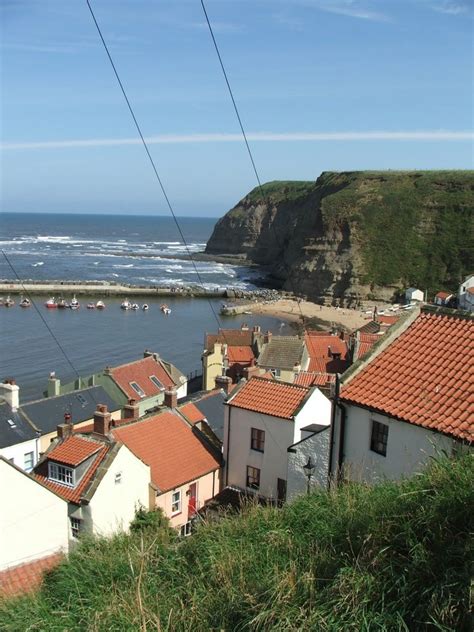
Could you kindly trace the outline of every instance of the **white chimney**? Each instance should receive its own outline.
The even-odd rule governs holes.
[[[15,380],[11,379],[8,379],[4,381],[4,383],[0,384],[0,397],[4,398],[11,408],[14,413],[19,407],[19,386],[15,384]]]

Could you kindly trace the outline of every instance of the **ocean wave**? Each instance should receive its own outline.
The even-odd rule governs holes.
[[[32,263],[32,267],[36,267],[44,265],[44,262],[42,261],[38,261],[40,262],[37,262],[33,264]]]
[[[115,268],[133,268],[134,266],[134,264],[116,264],[111,267]]]

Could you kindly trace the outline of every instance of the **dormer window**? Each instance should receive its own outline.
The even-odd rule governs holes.
[[[73,487],[75,483],[74,480],[74,470],[73,468],[58,464],[53,462],[49,462],[49,469],[48,478],[53,481],[60,483],[67,486]]]
[[[137,382],[129,382],[130,385],[141,398],[145,397],[145,393],[141,387],[139,386]]]
[[[153,376],[150,376],[150,379],[153,383],[156,386],[161,390],[165,390],[165,387],[155,375],[151,375]]]

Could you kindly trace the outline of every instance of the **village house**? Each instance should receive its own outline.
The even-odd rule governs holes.
[[[224,406],[227,396],[226,390],[220,389],[216,389],[212,391],[196,394],[184,404],[178,407],[178,412],[192,425],[196,425],[196,427],[208,436],[210,440],[220,447],[222,447],[224,428]]]
[[[405,290],[405,299],[407,303],[410,303],[415,301],[418,302],[423,302],[424,300],[424,294],[422,290],[415,288],[411,287]]]
[[[182,534],[186,535],[190,532],[191,522],[200,508],[220,490],[220,479],[221,457],[220,452],[196,425],[189,422],[175,410],[166,410],[158,414],[112,429],[112,437],[125,446],[150,469],[148,508],[161,508],[173,527],[179,528]],[[175,395],[170,408],[175,409],[177,404]]]
[[[20,593],[41,579],[41,571],[56,564],[64,553],[68,552],[68,526],[67,503],[60,497],[2,456],[0,457],[0,596]]]
[[[257,365],[262,369],[269,372],[278,380],[285,382],[293,382],[297,373],[307,370],[310,361],[304,339],[297,336],[273,336],[271,332],[267,332],[264,337],[261,351],[257,359]]]
[[[331,454],[331,471],[347,480],[363,480],[371,483],[385,478],[396,479],[409,476],[423,468],[431,458],[445,454],[452,455],[472,444],[474,429],[474,403],[472,395],[474,364],[474,317],[462,313],[440,308],[429,307],[412,313],[388,334],[384,343],[374,348],[374,353],[348,371],[343,377],[339,394],[336,398],[334,412],[334,429]]]
[[[469,275],[461,284],[458,291],[458,305],[459,309],[465,310],[470,312],[474,312],[474,275]]]
[[[159,354],[146,350],[142,359],[114,367],[106,367],[103,371],[85,378],[79,378],[73,383],[62,385],[57,377],[53,374],[48,383],[47,395],[49,396],[72,391],[84,386],[101,386],[107,394],[120,408],[128,404],[129,400],[134,398],[138,403],[140,416],[146,413],[146,411],[162,404],[164,400],[164,392],[168,389],[175,389],[179,400],[187,395],[187,378],[173,365],[160,358]]]
[[[93,433],[86,435],[73,433],[73,426],[69,423],[58,426],[58,436],[35,468],[34,475],[36,479],[67,502],[69,523],[67,531],[70,540],[74,541],[83,533],[108,536],[120,531],[127,530],[138,509],[142,507],[149,508],[149,494],[150,468],[132,453],[127,447],[112,437],[110,432],[115,422],[105,405],[99,404],[94,415]]]
[[[442,291],[440,291],[435,295],[434,300],[434,304],[440,306],[444,306],[448,305],[453,298],[453,294],[448,292]]]
[[[8,379],[0,387],[0,455],[12,463],[28,472],[32,470],[39,457],[39,442],[38,433],[24,417],[19,408],[19,387],[15,384],[14,380]]]
[[[303,467],[310,457],[314,467],[311,484],[325,485],[327,481],[330,431],[331,401],[317,389],[253,376],[249,381],[243,382],[231,395],[225,405],[224,448],[225,470],[224,482],[226,487],[236,487],[246,493],[253,492],[259,496],[281,502],[305,491],[308,482]]]
[[[305,334],[305,343],[309,357],[309,361],[307,371],[315,376],[313,383],[320,386],[328,386],[333,383],[335,374],[344,372],[350,364],[350,351],[345,337],[343,333],[337,333],[314,331],[307,331]],[[310,385],[308,381],[301,381],[301,378],[298,383]]]

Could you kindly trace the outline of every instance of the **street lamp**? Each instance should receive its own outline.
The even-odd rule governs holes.
[[[315,466],[310,456],[307,463],[303,467],[304,474],[306,475],[307,479],[307,494],[311,494],[310,493],[311,478],[315,469]]]

